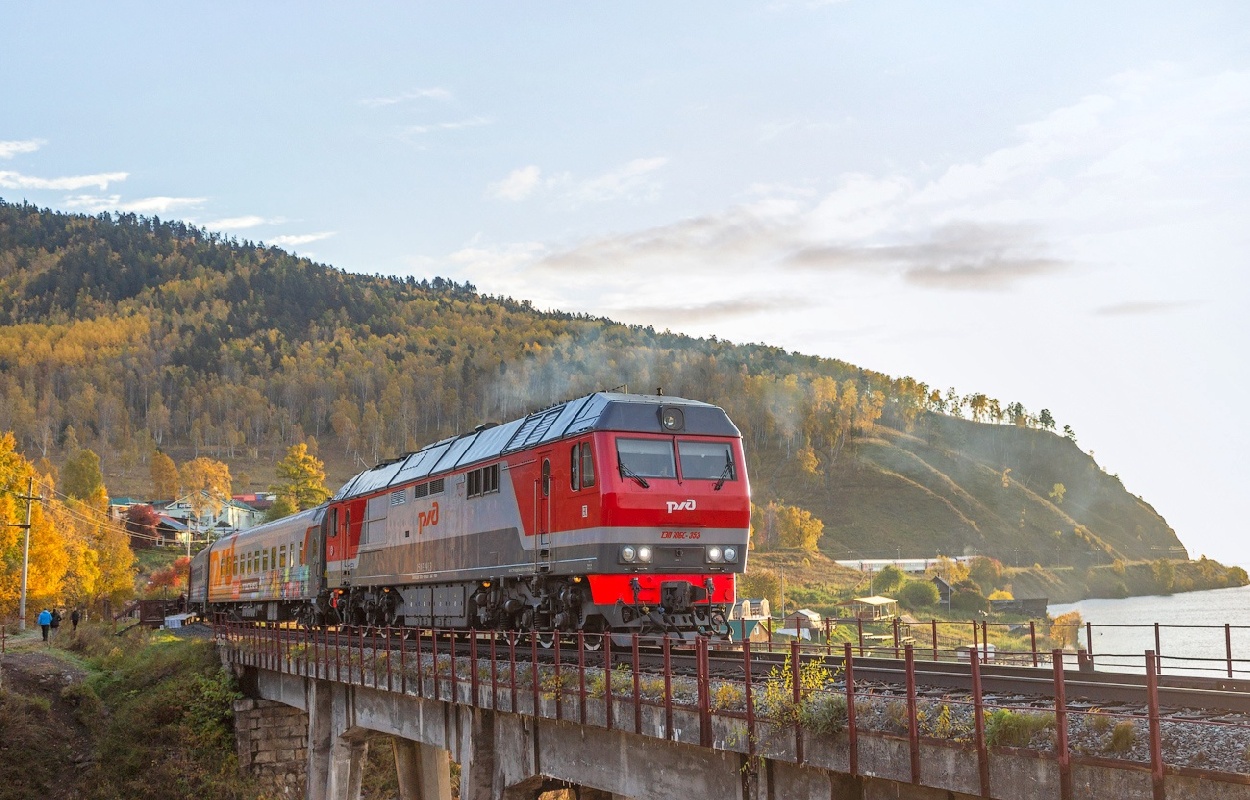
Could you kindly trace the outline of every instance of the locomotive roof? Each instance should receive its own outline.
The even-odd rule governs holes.
[[[663,407],[681,407],[685,418],[684,433],[740,437],[740,433],[721,408],[704,402],[671,396],[599,392],[532,413],[523,418],[491,427],[481,426],[472,432],[433,443],[420,450],[362,472],[347,481],[334,496],[333,500],[376,492],[391,486],[450,471],[462,466],[555,441],[564,437],[594,430],[663,433],[658,412]]]

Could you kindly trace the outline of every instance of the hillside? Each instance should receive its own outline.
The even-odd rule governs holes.
[[[292,443],[315,440],[333,486],[366,466],[485,421],[504,420],[582,393],[619,385],[705,400],[725,407],[744,434],[757,505],[780,499],[809,510],[825,525],[820,547],[832,559],[979,553],[997,557],[1008,565],[1091,566],[1185,554],[1175,533],[1145,501],[1133,495],[1055,428],[1050,412],[968,394],[762,345],[693,338],[581,315],[538,311],[525,301],[481,296],[469,284],[349,274],[249,242],[238,242],[179,223],[126,215],[72,216],[0,201],[0,430],[13,430],[23,453],[50,468],[63,466],[69,448],[89,447],[100,455],[108,489],[115,495],[150,495],[149,456],[158,447],[180,462],[202,454],[229,463],[236,492],[264,489],[273,481],[273,466]]]

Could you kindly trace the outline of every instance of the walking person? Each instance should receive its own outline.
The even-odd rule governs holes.
[[[50,619],[51,634],[54,639],[57,633],[63,617],[58,609],[54,608],[51,612]]]
[[[77,627],[80,621],[81,617],[79,609],[76,608],[71,611],[70,619],[72,627],[72,632],[76,632]]]
[[[43,641],[47,642],[49,639],[50,628],[52,620],[52,614],[45,607],[38,616],[37,623],[41,627],[42,633]]]

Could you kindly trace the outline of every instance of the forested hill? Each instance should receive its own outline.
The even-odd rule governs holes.
[[[184,224],[128,215],[70,216],[0,200],[0,431],[12,429],[26,455],[60,465],[68,445],[98,452],[112,494],[151,495],[148,458],[158,448],[181,460],[204,455],[229,463],[237,492],[263,490],[271,483],[272,466],[292,443],[314,440],[334,486],[360,468],[486,421],[504,420],[589,391],[620,386],[705,400],[725,407],[746,438],[762,546],[797,543],[782,522],[793,518],[810,545],[816,529],[797,507],[825,524],[817,545],[835,559],[988,553],[1008,564],[1096,564],[1180,554],[1180,543],[1164,520],[1077,447],[1074,434],[1058,435],[1050,412],[888,376],[844,363],[762,346],[692,338],[575,314],[536,311],[528,302],[481,296],[469,284],[348,274],[274,249],[222,237]]]

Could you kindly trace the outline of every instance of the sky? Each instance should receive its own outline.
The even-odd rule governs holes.
[[[1250,4],[1242,2],[778,2],[502,3],[8,3],[0,11],[0,197],[72,212],[126,211],[179,219],[245,239],[277,245],[350,272],[469,280],[482,292],[699,336],[765,343],[1051,412],[1104,467],[1166,518],[1192,554],[1250,565],[1250,540],[1242,507],[1247,433],[1250,241]]]

